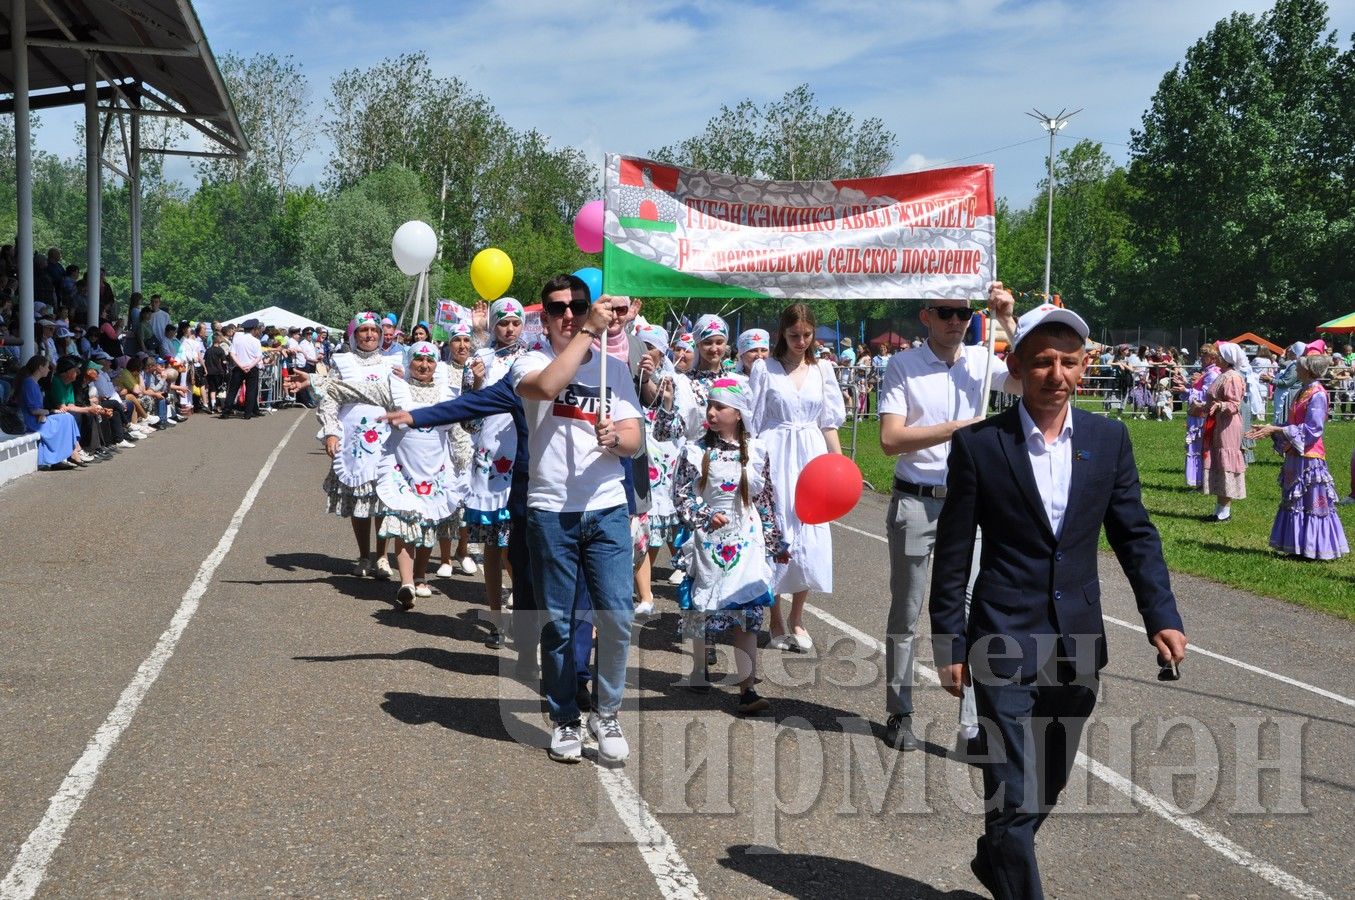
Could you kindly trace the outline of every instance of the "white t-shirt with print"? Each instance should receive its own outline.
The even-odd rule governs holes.
[[[522,399],[527,426],[530,462],[527,507],[563,513],[606,509],[627,504],[622,467],[627,461],[598,446],[595,428],[599,396],[599,358],[607,360],[607,415],[615,422],[640,418],[639,404],[629,372],[622,361],[592,352],[559,397],[548,401]],[[515,391],[526,375],[543,370],[556,356],[549,343],[544,347],[516,358],[508,376]]]

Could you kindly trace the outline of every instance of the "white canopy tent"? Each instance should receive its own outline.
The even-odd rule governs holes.
[[[234,324],[238,325],[250,319],[256,319],[266,327],[275,327],[283,329],[288,329],[295,327],[303,329],[310,327],[318,329],[327,328],[327,326],[276,306],[271,306],[224,321],[221,324]]]

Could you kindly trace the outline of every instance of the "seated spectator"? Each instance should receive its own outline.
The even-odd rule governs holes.
[[[83,368],[80,359],[69,356],[59,359],[46,395],[47,408],[54,412],[69,413],[75,418],[79,431],[79,437],[84,463],[95,462],[111,458],[112,453],[103,446],[102,419],[111,414],[96,403],[90,403],[87,391],[76,389],[85,387],[83,381],[77,386],[77,380],[81,378]]]
[[[39,433],[38,465],[40,470],[70,469],[86,465],[79,448],[77,423],[70,413],[51,412],[44,405],[43,392],[38,382],[50,374],[50,366],[45,356],[35,355],[19,370],[19,387],[16,393],[16,405],[26,433]]]

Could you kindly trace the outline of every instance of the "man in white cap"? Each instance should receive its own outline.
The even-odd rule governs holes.
[[[1003,413],[953,432],[948,460],[947,493],[937,528],[930,605],[934,655],[943,688],[958,697],[969,684],[988,734],[988,753],[981,763],[986,798],[984,833],[970,867],[981,884],[1000,900],[1038,900],[1043,897],[1033,840],[1067,782],[1085,723],[1095,704],[1100,671],[1108,661],[1098,576],[1098,540],[1102,527],[1129,581],[1164,680],[1175,680],[1187,644],[1156,529],[1144,509],[1131,443],[1124,423],[1073,408],[1072,401],[1087,364],[1087,324],[1072,311],[1047,303],[1020,317],[1005,363],[1010,377],[1021,384],[1021,401]],[[967,599],[971,560],[981,559],[971,607]],[[975,542],[980,527],[990,537],[979,556]]]
[[[931,300],[918,315],[929,336],[918,349],[893,355],[886,367],[879,399],[881,447],[887,455],[899,455],[885,524],[890,550],[890,606],[886,630],[886,742],[899,750],[915,750],[921,745],[912,731],[915,633],[926,593],[937,522],[945,495],[946,457],[953,432],[976,421],[983,406],[982,387],[987,369],[993,368],[992,390],[1012,391],[1003,362],[983,346],[965,346],[964,339],[972,314],[968,300]],[[959,728],[955,743],[957,755],[971,756],[978,751],[978,724],[972,697],[966,697],[961,705]],[[999,283],[993,283],[988,300],[998,322],[1009,336],[1015,328],[1013,296]]]

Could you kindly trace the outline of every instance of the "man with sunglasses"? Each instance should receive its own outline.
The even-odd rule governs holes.
[[[597,699],[587,724],[603,761],[615,763],[626,759],[630,751],[617,718],[623,694],[633,612],[631,584],[632,558],[629,511],[622,475],[642,441],[639,402],[626,363],[592,349],[594,340],[604,340],[615,315],[612,298],[605,296],[590,304],[586,285],[574,276],[553,277],[542,289],[544,346],[516,359],[508,377],[524,405],[530,458],[527,504],[528,545],[537,601],[542,611],[542,682],[553,727],[548,755],[556,761],[573,763],[581,760],[582,742],[572,638],[577,579],[587,580],[598,634]],[[607,366],[607,396],[600,395],[600,377],[603,365]]]
[[[915,750],[920,744],[912,729],[915,634],[929,583],[929,566],[940,513],[946,493],[946,461],[953,432],[979,420],[985,371],[992,366],[992,390],[1019,393],[1020,383],[1008,377],[1006,365],[984,346],[965,346],[964,339],[972,314],[968,300],[929,300],[918,315],[929,336],[919,347],[894,355],[886,367],[878,401],[881,447],[886,455],[899,455],[886,522],[890,559],[890,604],[886,633],[886,743],[900,750]],[[955,748],[957,756],[972,758],[979,753],[977,716],[971,691],[962,700]],[[1015,334],[1014,297],[998,281],[990,286],[989,307],[1007,335]],[[968,586],[971,590],[980,555],[977,543]]]

